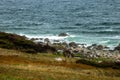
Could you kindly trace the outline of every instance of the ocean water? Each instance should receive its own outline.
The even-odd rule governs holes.
[[[115,46],[119,44],[120,42],[120,0],[0,0],[0,31],[14,33],[22,35],[24,35],[31,38],[32,37],[39,38],[43,37],[44,38],[57,39],[61,39],[69,42],[72,41],[84,44],[94,44],[94,43],[106,45],[111,46]],[[67,33],[71,36],[65,37],[58,37],[57,35],[62,32]]]

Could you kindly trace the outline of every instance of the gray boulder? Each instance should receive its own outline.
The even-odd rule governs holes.
[[[96,48],[98,50],[103,50],[104,48],[104,46],[102,45],[97,45]]]
[[[69,45],[71,47],[77,47],[78,45],[74,42],[70,42]]]
[[[60,33],[58,36],[62,37],[69,36],[67,33]]]

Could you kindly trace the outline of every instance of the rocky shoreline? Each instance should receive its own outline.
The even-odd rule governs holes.
[[[100,64],[98,63],[102,63],[101,66],[102,64],[104,66],[106,63],[107,60],[107,64],[108,63],[110,59],[110,64],[116,65],[117,64],[115,63],[120,64],[120,44],[117,46],[116,46],[112,51],[109,47],[101,45],[95,44],[89,45],[91,46],[87,46],[84,44],[79,44],[74,42],[70,42],[68,43],[64,41],[56,40],[55,39],[52,43],[50,40],[51,39],[45,38],[46,39],[40,38],[32,38],[30,39],[24,36],[17,35],[15,34],[0,32],[0,48],[12,49],[22,51],[22,52],[35,54],[40,53],[51,53],[57,55],[61,55],[65,57],[66,58],[76,58],[80,60],[75,62],[77,63],[81,62],[84,63],[86,59],[88,61],[86,61],[87,63],[85,64],[89,64],[91,63],[89,62],[93,62],[90,64],[94,65],[99,66],[97,65],[101,65]],[[56,59],[62,61],[61,58]],[[67,35],[63,34],[65,35],[63,36],[69,36]],[[105,63],[102,62],[104,62],[105,60]],[[95,64],[94,63],[95,61]]]
[[[56,50],[56,52],[54,53],[58,54],[62,54],[66,57],[75,57],[73,56],[78,54],[83,58],[91,59],[96,58],[104,58],[108,59],[109,58],[114,60],[120,62],[120,44],[117,46],[112,50],[108,47],[106,46],[101,45],[93,44],[89,46],[85,46],[85,44],[80,44],[73,42],[68,43],[63,41],[62,43],[60,40],[54,40],[51,42],[48,38],[42,39],[44,38],[31,38],[32,41],[38,44],[38,43],[42,45],[47,45],[55,48]],[[69,36],[68,34],[64,33],[60,33],[58,36],[62,37]]]

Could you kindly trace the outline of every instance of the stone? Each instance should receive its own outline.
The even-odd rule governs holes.
[[[60,33],[58,36],[62,37],[69,36],[67,33]]]
[[[116,50],[120,51],[120,44],[113,49]]]
[[[70,42],[69,45],[71,47],[77,47],[77,44],[74,42]]]
[[[54,40],[54,43],[60,43],[60,40]]]
[[[32,41],[39,40],[39,38],[31,38]]]
[[[63,59],[61,58],[55,58],[55,60],[59,62],[63,61]]]
[[[103,50],[104,48],[104,46],[102,45],[97,45],[95,48],[98,50]]]
[[[47,38],[45,38],[44,41],[46,43],[50,42],[51,41]]]
[[[44,41],[44,43],[50,46],[51,46],[51,43],[49,39],[47,38],[45,38]]]
[[[74,56],[70,49],[65,49],[63,53],[64,56],[69,58],[74,57]]]
[[[62,46],[69,47],[67,43],[65,42],[64,42],[60,44],[64,45]]]

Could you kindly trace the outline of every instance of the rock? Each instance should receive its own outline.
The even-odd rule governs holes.
[[[38,38],[41,40],[43,40],[43,38]]]
[[[89,50],[96,49],[97,44],[93,44],[89,46],[86,48]]]
[[[77,47],[77,44],[74,42],[70,42],[69,45],[71,47]]]
[[[44,43],[50,46],[51,46],[51,43],[49,39],[47,38],[45,38],[44,41]]]
[[[60,44],[64,45],[62,46],[69,47],[67,43],[65,42],[64,42]]]
[[[69,58],[74,57],[74,56],[70,49],[65,49],[63,53],[64,56]]]
[[[116,50],[120,51],[120,44],[113,49]]]
[[[46,38],[45,37],[44,42],[49,42],[49,40],[50,39]]]
[[[104,46],[102,45],[97,45],[96,48],[98,50],[103,50],[104,48]]]
[[[57,50],[58,55],[59,54],[62,54],[63,52],[63,50]]]
[[[93,45],[90,45],[94,47],[98,45],[96,44],[92,44]]]
[[[44,43],[49,43],[51,41],[47,38],[45,38],[44,41]]]
[[[60,40],[54,40],[54,43],[60,43]]]
[[[69,36],[67,33],[60,33],[58,36],[62,37]]]
[[[39,38],[31,38],[32,41],[39,40]]]
[[[120,60],[116,60],[115,63],[118,65],[120,65]]]
[[[87,47],[87,49],[92,50],[94,49],[99,50],[103,50],[105,47],[102,45],[92,44],[92,45]]]
[[[55,58],[55,60],[59,62],[63,61],[63,59],[61,58]]]

